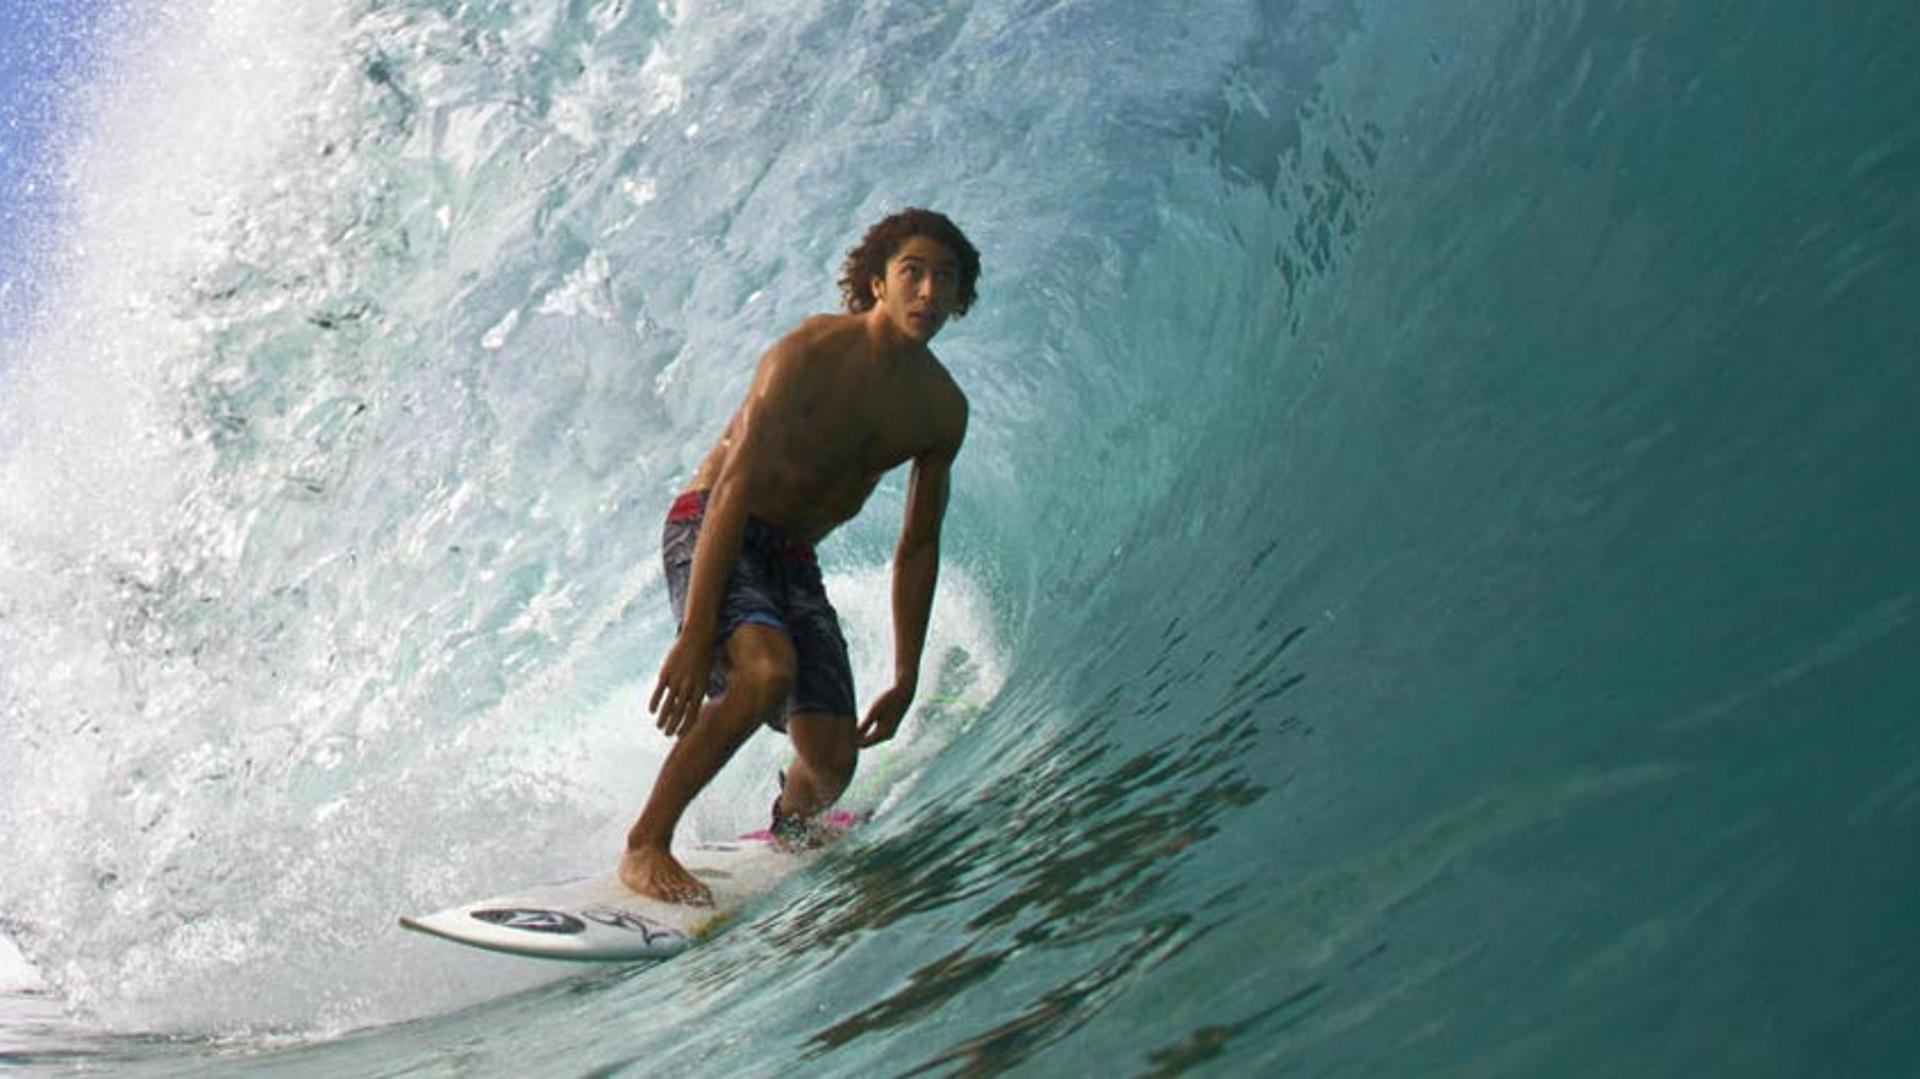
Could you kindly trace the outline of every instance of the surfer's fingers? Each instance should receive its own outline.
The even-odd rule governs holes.
[[[678,737],[684,734],[690,729],[698,707],[698,697],[689,693],[675,691],[670,698],[669,709],[672,717],[671,724],[666,730],[670,737]]]
[[[690,689],[685,695],[681,721],[681,727],[683,732],[691,728],[698,717],[704,700],[704,694]]]

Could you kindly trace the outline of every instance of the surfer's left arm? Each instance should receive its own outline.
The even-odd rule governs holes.
[[[954,437],[914,460],[908,486],[904,524],[894,560],[892,586],[895,656],[894,684],[872,704],[860,729],[862,747],[870,746],[892,739],[917,691],[918,676],[938,577],[940,538],[948,498],[952,465],[964,436],[965,414],[962,408]]]

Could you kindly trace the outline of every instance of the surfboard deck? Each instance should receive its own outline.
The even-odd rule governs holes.
[[[665,959],[678,954],[710,934],[753,899],[764,894],[818,856],[819,848],[797,851],[775,844],[769,834],[760,831],[729,842],[700,844],[675,852],[680,861],[713,891],[714,907],[693,907],[650,899],[627,890],[614,872],[560,883],[531,887],[423,915],[402,915],[398,921],[407,929],[472,947],[523,957],[586,962],[624,962]],[[852,825],[851,818],[831,821],[839,832]]]

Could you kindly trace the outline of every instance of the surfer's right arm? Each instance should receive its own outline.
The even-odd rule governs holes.
[[[685,733],[699,716],[709,682],[720,605],[725,583],[739,555],[746,522],[783,442],[782,434],[789,416],[799,349],[790,339],[778,343],[764,356],[745,400],[728,430],[724,459],[709,490],[691,568],[682,628],[663,662],[648,708],[657,715],[657,727],[671,738]]]

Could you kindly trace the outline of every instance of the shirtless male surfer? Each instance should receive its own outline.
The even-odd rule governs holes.
[[[929,210],[910,209],[880,220],[848,254],[840,283],[848,314],[810,316],[762,357],[745,399],[671,511],[662,537],[666,576],[680,630],[663,663],[649,705],[661,730],[675,741],[627,842],[619,877],[633,891],[672,902],[710,906],[712,893],[669,853],[673,832],[687,806],[762,722],[790,735],[797,756],[772,807],[775,835],[794,836],[838,798],[853,775],[859,749],[891,739],[914,697],[937,576],[950,469],[966,432],[968,401],[927,345],[949,318],[963,316],[975,299],[979,253],[949,218]],[[912,461],[904,519],[893,567],[894,681],[858,722],[846,644],[823,586],[813,546],[859,511],[885,472]]]

